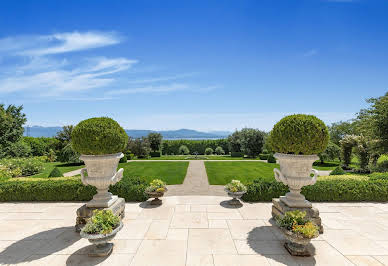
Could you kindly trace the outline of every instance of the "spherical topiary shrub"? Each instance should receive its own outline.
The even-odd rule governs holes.
[[[128,136],[122,127],[117,122],[110,118],[104,117],[92,118],[82,121],[73,129],[71,139],[72,145],[75,150],[81,154],[86,155],[99,155],[119,153],[123,151],[128,140]]]
[[[271,145],[276,152],[287,154],[308,155],[317,154],[325,150],[329,140],[329,135],[327,127],[320,119],[312,115],[298,114],[287,116],[282,119],[276,124],[271,132],[270,139],[271,137]]]

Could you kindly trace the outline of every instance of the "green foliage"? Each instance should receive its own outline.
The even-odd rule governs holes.
[[[150,147],[153,152],[160,151],[162,142],[162,138],[163,138],[161,134],[159,133],[149,133],[147,137],[149,141],[150,145]]]
[[[57,168],[59,167],[55,167],[50,173],[48,177],[63,177],[63,175],[59,169]]]
[[[140,158],[148,158],[151,150],[149,142],[147,138],[141,137],[143,138],[131,139],[133,138],[128,138],[128,141],[126,150],[128,150],[137,157]]]
[[[155,152],[150,152],[150,156],[153,157],[161,157],[161,152],[159,151]]]
[[[53,162],[56,161],[57,156],[56,155],[54,150],[50,149],[48,153],[47,154],[47,159],[49,162]]]
[[[181,139],[183,140],[164,140],[162,144],[162,154],[165,155],[175,155],[180,154],[179,151],[179,147],[183,145],[184,145],[193,153],[197,152],[200,156],[201,155],[205,154],[205,150],[207,147],[211,147],[214,151],[218,146],[222,147],[226,154],[230,153],[229,152],[229,144],[227,139],[205,140],[187,140]]]
[[[245,185],[240,182],[242,181],[237,180],[233,180],[224,187],[231,192],[242,192],[247,191],[247,189]]]
[[[333,142],[329,141],[328,145],[325,150],[324,152],[318,154],[319,157],[322,165],[324,162],[325,161],[329,161],[327,160],[333,161],[340,158],[341,150],[341,148]]]
[[[342,168],[342,167],[339,166],[337,167],[332,171],[331,170],[330,175],[341,175],[345,174],[345,172]]]
[[[269,154],[267,160],[268,163],[276,163],[276,158],[271,154]]]
[[[242,157],[245,155],[241,152],[231,152],[231,157]]]
[[[370,158],[370,148],[366,138],[362,135],[357,137],[356,136],[356,141],[355,152],[357,156],[359,161],[360,169],[364,172],[368,171],[368,167]]]
[[[346,202],[369,201],[384,202],[388,201],[388,180],[359,179],[341,179],[329,180],[318,180],[316,184],[312,186],[306,186],[302,188],[302,193],[308,201],[322,202],[331,201]],[[242,197],[244,201],[265,201],[270,202],[274,198],[278,198],[288,192],[288,188],[284,185],[274,180],[267,180],[259,178],[247,184],[247,193]]]
[[[118,153],[124,151],[126,145],[128,140],[128,136],[122,127],[117,122],[110,118],[104,117],[100,117],[98,118],[91,118],[80,122],[73,130],[71,136],[71,142],[74,150],[81,154],[90,155],[98,155]]]
[[[212,155],[214,151],[212,148],[209,147],[205,149],[205,155]]]
[[[119,226],[120,222],[120,221],[119,217],[113,214],[112,210],[93,210],[93,215],[82,230],[84,233],[91,234],[110,234],[113,230]]]
[[[166,189],[166,183],[159,179],[153,179],[150,184],[146,189],[145,191],[148,192],[159,192],[164,193]]]
[[[119,163],[126,163],[128,160],[126,155],[124,153],[124,156],[120,159]]]
[[[21,138],[24,131],[23,126],[26,121],[25,113],[22,113],[23,106],[19,106],[9,105],[6,109],[4,104],[0,104],[0,158],[6,157],[11,155],[12,147],[13,149],[13,144],[18,142]]]
[[[246,155],[249,157],[254,157],[258,156],[261,152],[264,144],[264,132],[261,131],[256,129],[248,128],[244,128],[239,132],[240,136],[241,150]]]
[[[69,142],[60,152],[59,157],[58,159],[62,162],[75,163],[79,163],[80,161],[79,156],[80,158],[80,154],[74,150],[71,142]]]
[[[4,159],[0,160],[0,165],[1,165],[10,171],[14,173],[20,173],[19,177],[20,176],[28,176],[36,174],[43,170],[43,161],[36,157],[34,158],[14,158]],[[11,174],[14,176],[15,178],[15,174]]]
[[[287,154],[304,154],[302,155],[318,154],[325,150],[329,140],[329,136],[327,127],[321,120],[316,117],[311,115],[298,114],[287,116],[282,119],[276,124],[271,132],[271,145],[274,151]]]
[[[343,163],[345,167],[349,167],[350,163],[351,163],[352,151],[353,147],[357,144],[357,137],[353,135],[345,135],[341,141],[340,139],[341,151],[341,155]]]
[[[182,155],[187,155],[191,152],[190,151],[186,145],[181,145],[179,148],[178,153]]]
[[[224,155],[225,153],[225,152],[221,146],[217,146],[215,150],[215,153],[218,155]]]
[[[261,160],[267,160],[270,155],[271,154],[259,154],[260,161]]]
[[[340,146],[340,140],[344,138],[347,135],[357,135],[358,133],[356,127],[356,123],[355,123],[351,121],[339,121],[341,122],[334,123],[328,128],[330,137],[330,141],[339,146]]]
[[[235,152],[241,152],[241,143],[240,132],[236,130],[235,132],[228,137],[228,139],[230,150],[232,153]]]
[[[384,154],[380,156],[377,161],[377,167],[375,169],[376,171],[381,172],[388,172],[388,154]]]
[[[13,157],[27,157],[31,156],[31,147],[21,138],[18,142],[14,143],[12,143],[10,148],[8,152],[8,156]]]
[[[277,217],[276,221],[279,226],[284,228],[290,231],[292,231],[293,227],[295,224],[299,225],[303,225],[307,223],[308,221],[305,219],[306,213],[298,210],[294,210],[296,211],[287,211],[283,217]]]
[[[376,172],[369,175],[370,176],[370,180],[387,180],[388,182],[388,172],[384,172],[380,173]]]

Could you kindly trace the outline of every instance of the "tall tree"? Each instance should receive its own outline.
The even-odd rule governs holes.
[[[25,115],[22,111],[24,106],[9,105],[6,109],[4,104],[0,104],[0,158],[9,155],[11,150],[12,145],[20,140],[23,134],[24,130],[23,126],[27,120]]]
[[[241,149],[244,153],[244,154],[249,156],[250,157],[255,157],[259,155],[262,151],[262,150],[264,143],[264,137],[265,133],[259,130],[250,128],[245,128],[240,131]]]
[[[151,150],[154,152],[160,151],[162,143],[162,138],[163,138],[161,134],[159,133],[149,133],[147,138],[148,138],[150,145]]]
[[[357,134],[356,129],[356,124],[352,121],[342,121],[331,124],[328,128],[330,136],[330,141],[337,145],[340,145],[340,141],[344,136],[349,135],[355,135]]]

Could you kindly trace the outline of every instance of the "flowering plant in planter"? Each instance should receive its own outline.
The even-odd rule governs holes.
[[[233,200],[229,201],[229,204],[234,205],[241,205],[241,203],[239,200],[243,195],[244,194],[246,193],[247,189],[245,185],[240,182],[242,181],[237,180],[233,180],[225,186],[225,190],[232,199]]]
[[[318,172],[312,168],[312,163],[320,158],[316,154],[325,150],[328,143],[329,137],[328,130],[325,124],[321,120],[316,117],[311,115],[298,114],[285,117],[276,124],[271,132],[270,137],[271,145],[274,151],[276,151],[275,157],[279,162],[280,166],[280,170],[274,168],[275,179],[289,186],[290,192],[284,197],[280,198],[288,207],[311,207],[311,203],[306,200],[304,196],[300,194],[301,189],[303,186],[315,184]],[[312,179],[310,176],[311,173],[315,173]]]
[[[150,184],[145,190],[146,194],[148,194],[149,198],[150,197],[156,198],[150,203],[153,205],[159,205],[163,202],[158,198],[161,197],[162,197],[167,190],[166,183],[159,179],[154,179]]]
[[[307,212],[302,212],[298,210],[290,211],[285,213],[284,217],[277,217],[276,221],[278,225],[282,230],[287,240],[285,244],[286,249],[293,255],[304,256],[308,256],[310,255],[306,248],[312,238],[316,238],[319,234],[318,226],[312,222],[305,218]]]

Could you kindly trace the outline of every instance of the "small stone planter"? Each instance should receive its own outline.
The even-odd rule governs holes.
[[[89,240],[89,242],[93,244],[92,250],[90,251],[89,256],[100,257],[108,256],[112,251],[113,249],[113,243],[109,243],[123,227],[123,223],[121,222],[120,221],[120,225],[109,234],[88,234],[81,231],[80,235],[81,237]]]
[[[164,197],[163,196],[164,194],[167,190],[167,188],[163,188],[166,190],[163,192],[146,192],[146,193],[150,198],[154,198],[154,200],[150,201],[150,204],[153,205],[160,205],[162,204],[162,200],[158,198]]]
[[[296,256],[311,256],[310,252],[308,251],[307,246],[310,243],[311,239],[315,238],[319,236],[319,232],[315,233],[317,234],[311,238],[307,238],[300,234],[295,233],[284,228],[280,228],[284,235],[286,239],[286,243],[284,245],[287,250],[291,255]]]
[[[231,198],[233,199],[228,202],[230,205],[237,206],[242,205],[241,201],[240,200],[242,196],[246,193],[246,191],[232,192],[225,188],[225,190],[228,194],[228,196],[233,197]]]

